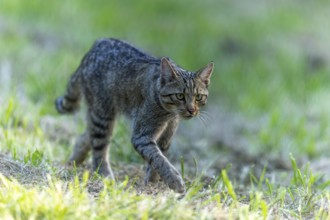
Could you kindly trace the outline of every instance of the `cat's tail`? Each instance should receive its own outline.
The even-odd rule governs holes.
[[[81,83],[80,76],[81,76],[80,72],[80,68],[78,68],[76,72],[72,75],[69,82],[67,86],[67,90],[64,96],[58,97],[55,101],[55,106],[58,112],[62,114],[68,114],[73,113],[79,109],[79,105],[81,97]]]

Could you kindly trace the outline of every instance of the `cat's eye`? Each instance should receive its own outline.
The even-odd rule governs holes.
[[[197,94],[195,97],[196,101],[201,101],[203,99],[203,95],[201,94]]]
[[[184,98],[185,97],[183,93],[178,93],[177,92],[176,97],[178,100],[183,100]]]

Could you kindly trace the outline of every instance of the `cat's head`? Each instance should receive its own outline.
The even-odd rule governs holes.
[[[179,67],[172,61],[168,58],[161,58],[161,69],[160,67],[161,75],[159,80],[160,96],[160,100],[164,108],[168,111],[173,112],[179,114],[182,118],[187,119],[197,116],[200,112],[200,108],[205,105],[207,100],[208,94],[208,86],[210,82],[210,79],[214,66],[212,62],[207,65],[203,68],[196,72],[191,72],[183,69]]]

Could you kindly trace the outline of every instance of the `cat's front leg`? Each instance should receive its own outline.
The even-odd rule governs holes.
[[[185,185],[183,180],[180,174],[172,164],[168,160],[163,154],[159,148],[156,143],[150,136],[138,135],[133,134],[132,141],[133,146],[137,151],[160,176],[165,183],[172,189],[180,193],[185,193]]]
[[[152,168],[153,167],[149,164],[148,163],[146,170],[146,174],[144,180],[144,184],[147,185],[148,185],[149,182],[155,183],[159,181],[160,177],[156,170]]]
[[[165,128],[159,137],[157,141],[157,144],[164,156],[167,156],[167,153],[170,147],[171,140],[177,129],[179,121],[179,117],[175,117],[172,119],[167,121]],[[146,170],[145,183],[146,186],[149,182],[158,182],[160,177],[156,170],[152,168],[152,167],[149,163]]]

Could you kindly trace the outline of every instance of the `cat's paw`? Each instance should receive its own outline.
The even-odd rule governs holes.
[[[164,177],[163,180],[169,187],[171,189],[179,193],[185,193],[186,191],[185,183],[184,182],[181,176],[177,170],[173,167],[170,172],[165,179]]]
[[[83,162],[86,158],[88,154],[88,150],[84,151],[79,151],[75,150],[70,157],[70,158],[67,163],[67,164],[71,164],[74,165],[72,164],[78,165],[83,163]]]
[[[146,186],[149,182],[155,183],[159,181],[160,177],[158,173],[149,165],[148,166],[146,170],[146,175],[144,179],[144,182]]]
[[[97,168],[93,170],[99,174],[99,175],[107,178],[112,179],[114,180],[114,178],[115,180],[114,175],[111,169],[109,164],[105,163],[103,163]]]

